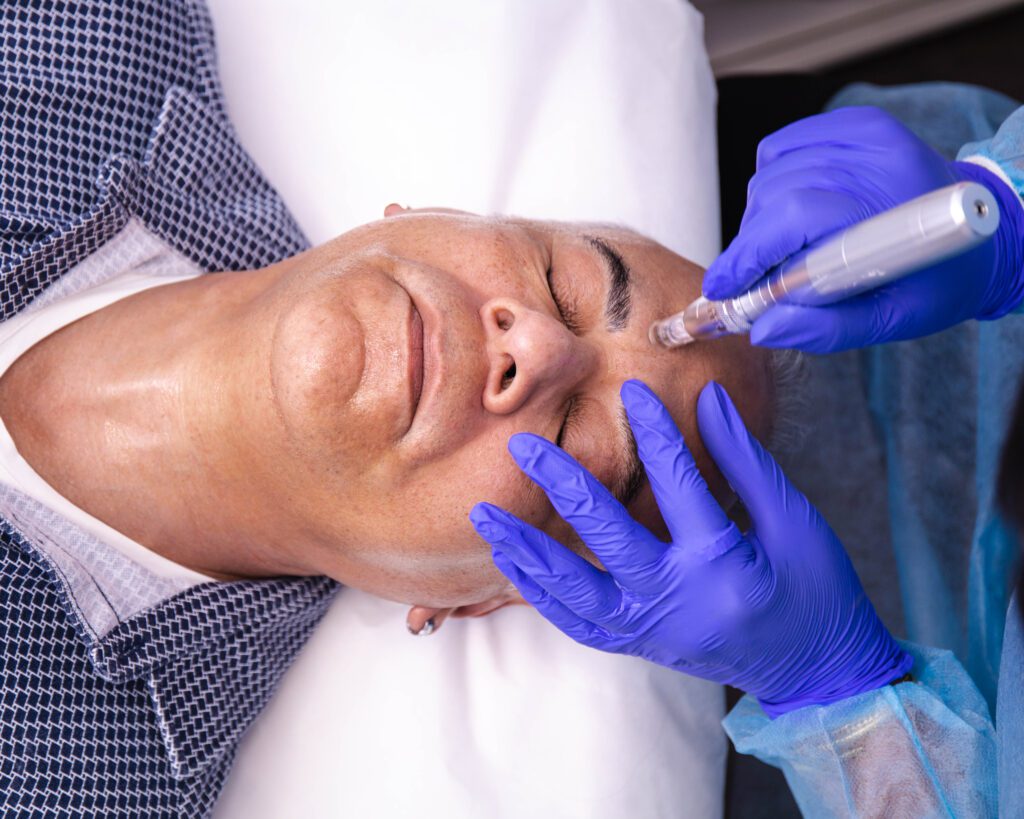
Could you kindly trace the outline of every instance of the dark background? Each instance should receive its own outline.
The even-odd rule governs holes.
[[[735,235],[744,208],[746,184],[754,170],[757,143],[760,139],[794,120],[820,112],[827,100],[845,84],[862,81],[886,85],[931,81],[955,81],[985,86],[1024,102],[1024,10],[1014,10],[955,29],[819,73],[728,77],[719,80],[718,138],[722,208],[723,247]]]
[[[818,113],[833,94],[848,83],[863,81],[886,85],[931,81],[955,81],[985,86],[1024,102],[1024,10],[1013,10],[814,74],[765,75],[719,79],[718,142],[720,171],[723,247],[736,235],[744,208],[747,182],[754,171],[757,143],[765,136],[799,118]],[[725,812],[728,819],[783,819],[801,816],[780,772],[748,756],[738,755],[730,748]],[[737,692],[729,691],[729,707],[739,698]]]

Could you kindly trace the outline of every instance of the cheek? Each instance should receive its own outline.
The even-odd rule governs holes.
[[[547,505],[542,492],[519,469],[508,452],[503,438],[498,446],[467,446],[449,458],[419,470],[400,491],[409,510],[414,510],[418,523],[440,541],[466,531],[477,538],[467,517],[474,505],[480,502],[488,502],[503,508],[535,525],[541,525],[548,518]]]
[[[486,501],[507,509],[535,525],[544,525],[550,517],[550,511],[542,492],[521,472],[507,451],[508,431],[492,431],[464,443],[446,456],[415,467],[395,461],[352,473],[332,499],[327,499],[318,513],[322,519],[325,509],[333,509],[328,526],[349,544],[372,543],[392,553],[399,553],[416,545],[415,551],[424,554],[484,547],[469,521],[469,514],[475,504]],[[338,497],[345,499],[338,509]]]
[[[354,516],[346,535],[351,545],[346,558],[336,561],[335,575],[339,580],[385,598],[404,603],[442,607],[468,605],[484,600],[501,590],[507,582],[493,564],[488,544],[477,535],[467,517],[474,503],[489,498],[508,506],[517,506],[515,493],[508,490],[513,478],[511,459],[505,471],[470,460],[451,459],[387,489],[372,493],[376,501],[362,504],[363,514]]]

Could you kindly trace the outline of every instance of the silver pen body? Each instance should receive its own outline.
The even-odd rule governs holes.
[[[994,234],[999,224],[999,210],[991,191],[976,182],[960,182],[924,195],[857,224],[792,257],[747,292],[728,300],[712,301],[701,296],[683,311],[651,324],[650,335],[653,344],[665,347],[679,347],[697,340],[749,332],[754,321],[779,302],[815,306],[837,302],[887,284],[912,273],[969,250]]]

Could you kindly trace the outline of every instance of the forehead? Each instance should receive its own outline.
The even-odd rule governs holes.
[[[356,229],[353,233],[370,232],[368,239],[414,243],[424,250],[452,253],[490,251],[519,255],[530,252],[532,243],[549,243],[553,240],[581,239],[588,235],[596,235],[611,240],[643,246],[661,247],[656,243],[625,226],[610,223],[576,222],[530,219],[513,216],[495,215],[484,216],[454,210],[429,208],[411,211],[375,222]]]

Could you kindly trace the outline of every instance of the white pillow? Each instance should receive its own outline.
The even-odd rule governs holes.
[[[694,260],[707,264],[719,248],[713,82],[703,48],[701,16],[680,0],[464,0],[344,2],[333,0],[211,0],[228,108],[245,145],[286,200],[314,244],[381,215],[384,204],[438,205],[541,217],[627,223]],[[506,609],[481,620],[450,621],[432,638],[411,638],[404,630],[405,608],[346,588],[288,675],[275,699],[244,740],[216,812],[217,817],[399,816],[434,817],[524,817],[721,816],[726,744],[719,722],[724,710],[721,688],[630,658],[604,654],[577,646],[527,608]]]
[[[631,225],[699,263],[708,264],[720,249],[714,84],[703,45],[702,17],[682,0],[466,0],[340,2],[334,0],[211,0],[227,104],[244,144],[287,202],[314,244],[378,217],[389,201],[562,219],[611,220]]]
[[[325,817],[444,819],[604,819],[721,817],[726,744],[721,727],[722,688],[631,657],[601,653],[574,643],[525,606],[509,607],[477,620],[448,620],[435,636],[414,639],[404,629],[404,608],[353,589],[344,589],[266,710],[246,736],[215,812],[216,819],[302,819]]]

